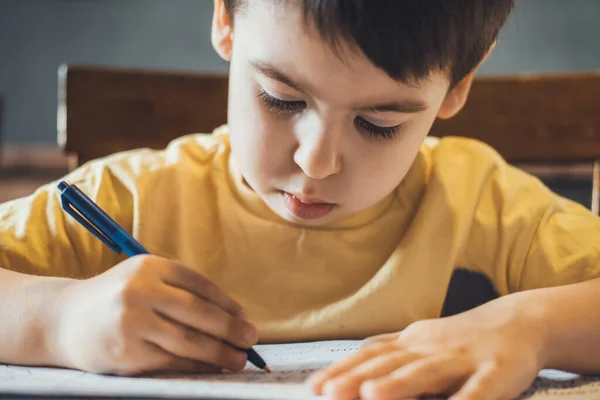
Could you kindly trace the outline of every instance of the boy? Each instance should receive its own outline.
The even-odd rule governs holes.
[[[427,393],[451,393],[454,399],[495,399],[515,397],[531,383],[540,368],[551,367],[586,373],[600,372],[600,350],[594,341],[600,329],[600,315],[593,305],[600,301],[599,260],[600,221],[581,206],[556,196],[535,179],[511,167],[486,145],[467,139],[424,140],[435,118],[453,117],[463,106],[476,68],[487,56],[512,6],[512,0],[461,1],[307,0],[300,1],[216,0],[211,37],[217,52],[230,63],[229,123],[212,134],[183,137],[161,152],[145,150],[123,153],[90,163],[67,176],[157,256],[119,258],[60,209],[55,182],[31,196],[0,206],[0,363],[55,365],[95,372],[129,375],[160,369],[191,371],[239,370],[247,359],[237,348],[264,342],[370,338],[362,350],[316,374],[310,382],[314,391],[335,399],[390,399],[415,397]]]

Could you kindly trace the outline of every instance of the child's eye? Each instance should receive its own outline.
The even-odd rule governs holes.
[[[279,115],[291,115],[303,110],[306,106],[306,103],[303,101],[285,101],[270,95],[264,91],[261,91],[258,96],[263,104],[269,112]]]
[[[396,136],[401,132],[403,126],[399,125],[388,127],[382,127],[371,123],[361,117],[356,117],[354,122],[358,129],[367,135],[368,137],[376,139],[392,139]]]

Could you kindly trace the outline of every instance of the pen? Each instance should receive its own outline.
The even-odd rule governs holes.
[[[150,254],[144,247],[96,204],[75,185],[70,185],[63,180],[58,184],[58,188],[61,192],[60,196],[62,208],[70,215],[111,249],[118,254],[124,253],[129,257],[142,254]],[[247,352],[248,361],[261,369],[271,372],[265,361],[260,356],[256,351],[251,348],[247,349],[238,349]]]

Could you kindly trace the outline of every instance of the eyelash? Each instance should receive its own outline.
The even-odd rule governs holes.
[[[387,127],[383,127],[375,125],[369,122],[361,117],[356,117],[354,121],[355,125],[361,129],[364,132],[371,138],[376,139],[382,139],[389,140],[394,139],[397,135],[401,133],[403,125],[399,125]]]
[[[290,116],[305,109],[306,105],[304,101],[287,101],[279,99],[270,95],[263,90],[261,90],[258,96],[259,99],[269,112],[281,116]],[[388,127],[381,127],[373,124],[361,117],[356,117],[354,121],[355,125],[365,134],[370,138],[390,140],[397,136],[402,130],[403,126],[399,125]]]
[[[303,110],[306,106],[305,102],[301,101],[285,101],[272,96],[262,90],[258,96],[263,104],[267,109],[270,112],[281,116],[286,115],[291,115]]]

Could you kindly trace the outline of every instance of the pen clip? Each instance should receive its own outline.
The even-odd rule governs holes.
[[[90,232],[94,235],[112,250],[117,254],[121,254],[122,250],[118,245],[103,233],[100,229],[95,226],[76,209],[66,196],[63,191],[60,196],[62,208],[70,215],[74,218]],[[71,187],[66,186],[67,189]]]

